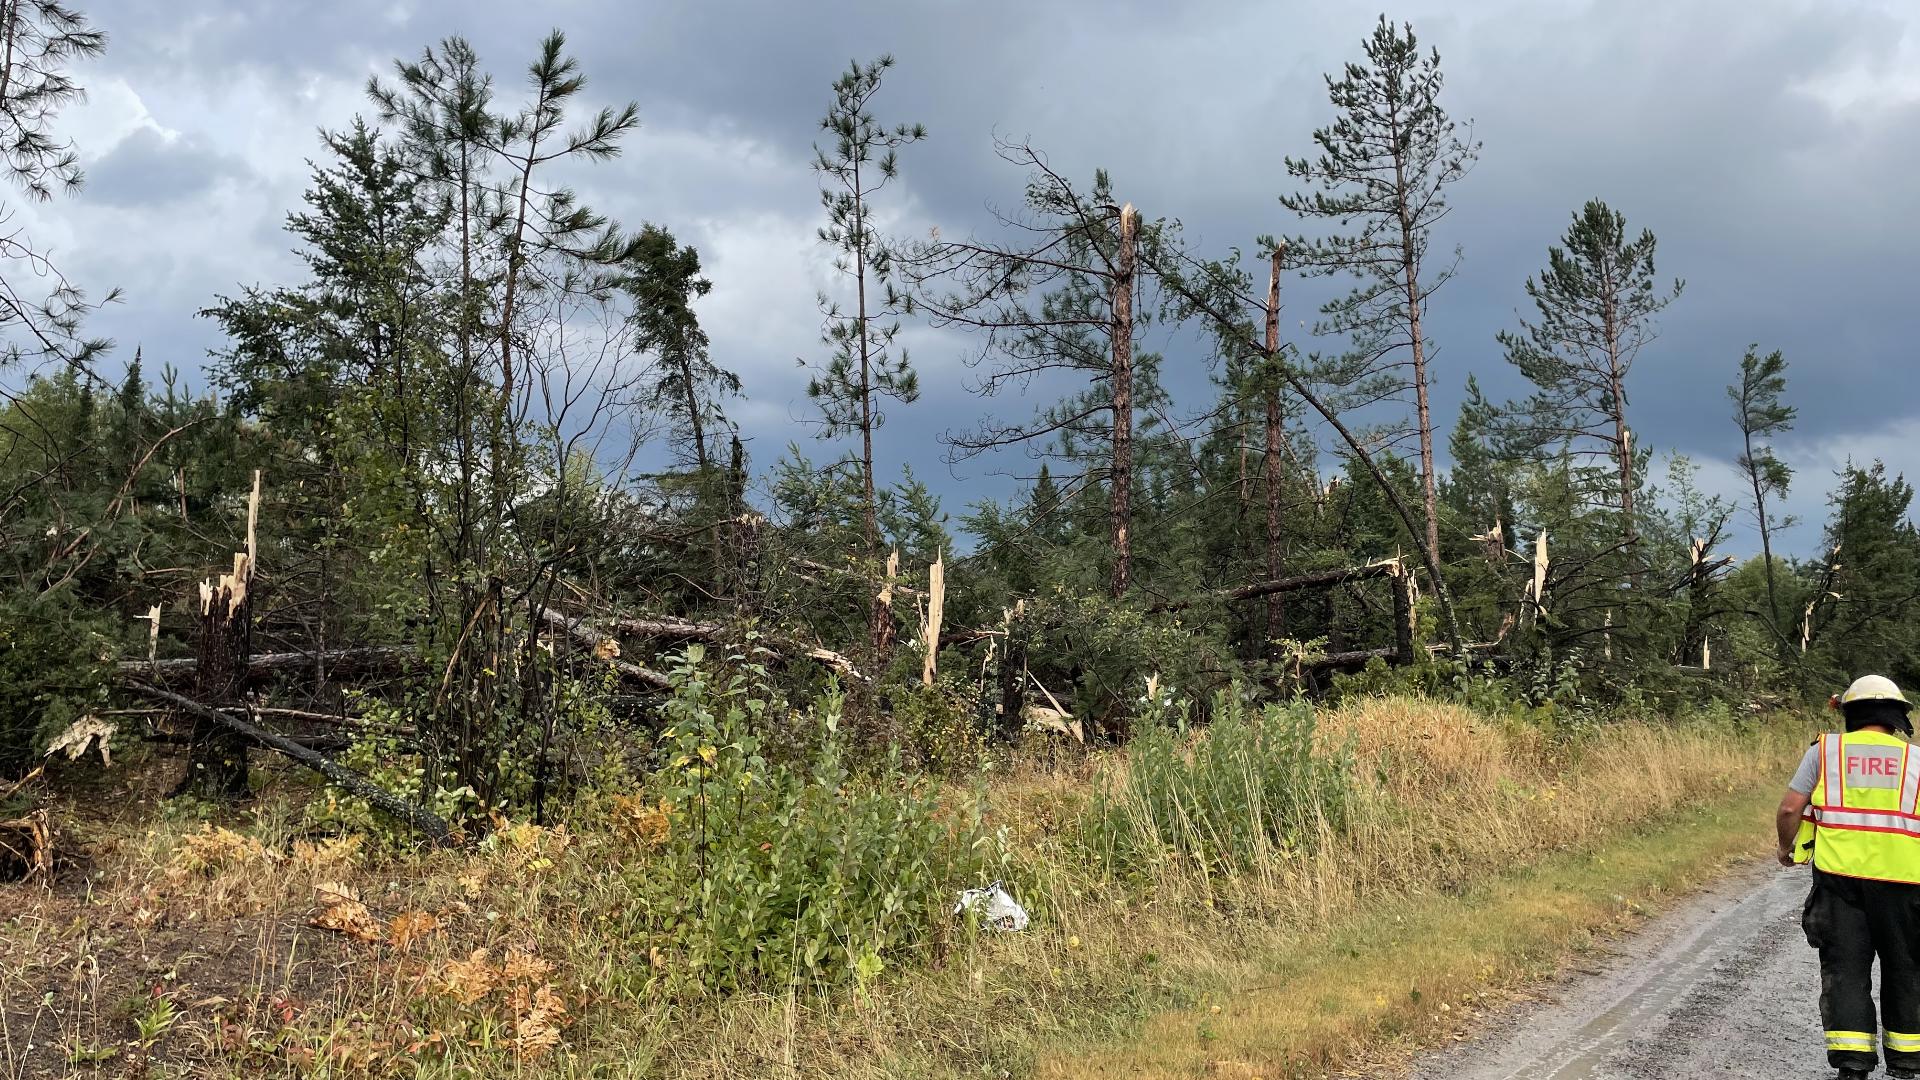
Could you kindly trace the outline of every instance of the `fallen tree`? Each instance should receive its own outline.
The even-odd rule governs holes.
[[[1151,610],[1158,612],[1180,610],[1194,606],[1209,599],[1235,602],[1277,594],[1316,588],[1329,588],[1350,582],[1383,577],[1397,577],[1406,573],[1400,559],[1386,559],[1356,567],[1337,568],[1249,583],[1244,585],[1214,590],[1198,598],[1165,602],[1155,605]]]
[[[606,625],[617,633],[635,636],[672,638],[678,640],[727,641],[744,639],[745,631],[739,627],[671,618],[617,616],[609,620]],[[775,651],[792,656],[799,656],[822,663],[849,679],[866,683],[871,679],[859,670],[851,659],[840,653],[781,634],[761,632],[760,639]]]
[[[254,654],[248,657],[246,675],[249,680],[312,672],[324,676],[399,671],[416,661],[418,653],[408,645],[346,647],[308,652],[283,652]],[[124,660],[116,663],[116,674],[122,679],[132,678],[163,682],[197,677],[200,662],[196,657],[155,660]]]
[[[419,661],[418,651],[407,645],[349,646],[311,652],[258,653],[247,658],[248,680],[311,674],[325,676],[400,672]],[[712,642],[745,640],[745,632],[736,626],[663,617],[616,616],[600,621],[551,609],[540,609],[542,622],[592,650],[616,635]],[[194,657],[153,660],[120,660],[114,667],[119,681],[142,680],[160,684],[196,678],[201,663]],[[871,681],[849,657],[837,652],[778,634],[763,634],[761,640],[777,652],[822,663],[849,679],[862,682]],[[662,690],[671,689],[671,680],[659,671],[614,657],[607,661],[624,678]]]
[[[185,696],[138,679],[122,679],[122,686],[153,701],[167,703],[196,721],[220,727],[261,747],[275,751],[313,770],[341,789],[366,800],[371,805],[413,828],[437,846],[452,846],[459,842],[458,837],[444,820],[421,807],[412,804],[375,784],[368,778],[286,737],[266,730],[239,716],[210,707]]]

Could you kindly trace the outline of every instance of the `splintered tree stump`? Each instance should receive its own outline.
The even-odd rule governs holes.
[[[247,672],[248,622],[244,595],[235,606],[228,590],[216,587],[203,613],[196,679],[196,698],[216,708],[238,703]],[[249,794],[247,741],[232,729],[195,717],[191,731],[187,770],[173,793],[220,801],[238,801]]]
[[[53,869],[53,841],[47,813],[43,808],[13,820],[0,821],[0,882],[50,882]]]
[[[201,629],[196,669],[196,700],[216,710],[239,703],[247,680],[251,653],[251,619],[249,590],[256,554],[256,533],[261,481],[257,471],[249,504],[246,552],[235,553],[232,573],[207,580],[200,585]],[[242,800],[249,794],[247,740],[238,730],[195,715],[192,728],[186,773],[171,794],[192,796],[226,802]]]

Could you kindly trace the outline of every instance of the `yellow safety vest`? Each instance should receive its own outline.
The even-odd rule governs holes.
[[[1811,858],[1815,867],[1825,872],[1850,877],[1920,884],[1920,752],[1913,751],[1905,740],[1880,732],[1863,731],[1823,735],[1817,744],[1818,766],[1817,779],[1795,849],[1798,862]]]

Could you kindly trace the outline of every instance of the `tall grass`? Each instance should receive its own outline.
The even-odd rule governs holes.
[[[1146,728],[1100,779],[1080,826],[1087,847],[1103,871],[1125,877],[1158,878],[1168,873],[1212,875],[1250,872],[1315,848],[1346,824],[1352,795],[1352,758],[1344,749],[1325,749],[1316,737],[1315,711],[1306,703],[1249,705],[1237,693],[1221,692],[1214,701],[1214,722],[1203,732],[1190,735],[1179,726],[1160,724]]]

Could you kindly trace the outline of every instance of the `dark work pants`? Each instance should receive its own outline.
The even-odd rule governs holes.
[[[1814,871],[1812,888],[1802,917],[1809,944],[1819,951],[1822,979],[1820,1008],[1827,1039],[1829,1063],[1835,1068],[1871,1071],[1876,1067],[1875,1035],[1884,1030],[1887,1066],[1894,1068],[1920,1070],[1920,885],[1872,881]],[[1878,1015],[1872,995],[1871,974],[1876,955],[1881,967],[1881,994]]]

